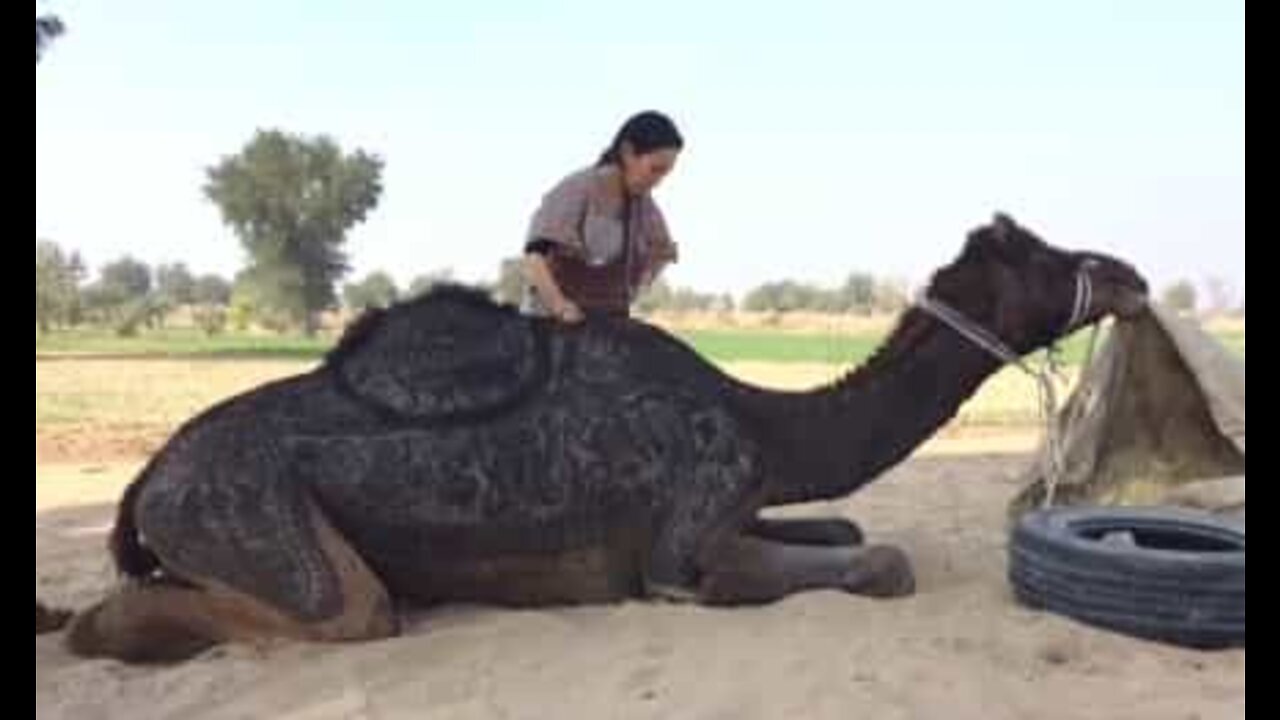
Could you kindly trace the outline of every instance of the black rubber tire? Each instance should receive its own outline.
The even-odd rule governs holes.
[[[1245,643],[1245,531],[1243,522],[1204,513],[1168,508],[1068,507],[1029,512],[1016,523],[1009,544],[1008,577],[1017,599],[1029,607],[1051,611],[1099,627],[1137,637],[1197,648],[1243,647]],[[1109,542],[1099,539],[1109,532],[1130,533],[1138,542]]]

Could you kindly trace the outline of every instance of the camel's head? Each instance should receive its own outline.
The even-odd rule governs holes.
[[[954,309],[1020,354],[1049,345],[1070,332],[1111,315],[1128,318],[1145,308],[1147,283],[1133,267],[1118,259],[1097,253],[1068,251],[1051,246],[1004,214],[997,214],[991,223],[972,230],[959,258],[936,274],[927,296]]]

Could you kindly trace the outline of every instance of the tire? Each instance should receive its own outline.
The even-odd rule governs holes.
[[[1032,511],[1017,522],[1009,544],[1008,578],[1019,601],[1030,607],[1054,612],[1088,624],[1140,638],[1205,649],[1245,646],[1245,531],[1243,522],[1202,513],[1162,508],[1078,507]]]

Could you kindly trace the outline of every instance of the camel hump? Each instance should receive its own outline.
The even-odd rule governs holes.
[[[359,400],[404,419],[420,422],[500,412],[519,401],[540,382],[545,365],[533,322],[510,306],[497,304],[480,291],[458,286],[446,286],[384,310],[374,310],[355,322],[325,361],[343,386]]]

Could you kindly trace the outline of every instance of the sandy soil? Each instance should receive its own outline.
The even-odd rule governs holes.
[[[56,635],[36,638],[36,714],[38,718],[185,718],[874,718],[1161,720],[1240,718],[1245,714],[1245,651],[1202,653],[1133,640],[1018,607],[1006,585],[1003,513],[1034,437],[963,442],[944,438],[850,500],[797,512],[841,513],[856,518],[876,541],[900,544],[916,562],[920,592],[907,600],[875,601],[830,592],[808,593],[768,607],[730,610],[635,602],[604,606],[523,611],[454,606],[411,616],[404,635],[390,641],[343,646],[220,647],[186,664],[167,668],[139,668],[69,657]],[[86,462],[41,463],[37,432],[36,596],[56,605],[82,607],[101,595],[113,582],[103,543],[118,492],[140,463],[123,452]]]

